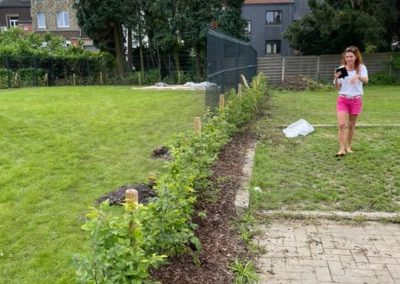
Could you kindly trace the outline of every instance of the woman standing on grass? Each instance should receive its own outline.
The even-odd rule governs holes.
[[[347,153],[352,153],[351,143],[353,139],[357,117],[361,112],[362,107],[363,85],[368,83],[368,74],[366,66],[362,64],[362,57],[358,48],[354,46],[350,46],[342,53],[342,66],[340,67],[341,71],[337,69],[334,75],[335,76],[334,83],[339,95],[337,101],[338,138],[340,147],[336,155],[338,157],[344,156]],[[348,130],[346,134],[346,122]]]

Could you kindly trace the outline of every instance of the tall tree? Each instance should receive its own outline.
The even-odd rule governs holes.
[[[196,73],[198,78],[203,77],[205,69],[203,62],[205,61],[206,41],[207,32],[211,22],[216,21],[221,9],[221,2],[217,0],[189,0],[185,13],[186,14],[183,34],[183,38],[187,46],[194,51],[196,67]]]
[[[75,2],[74,7],[77,11],[78,24],[81,28],[89,37],[93,39],[94,43],[99,49],[111,52],[116,58],[116,68],[118,75],[122,76],[125,72],[126,66],[124,44],[123,29],[122,25],[126,22],[126,10],[124,10],[125,5],[121,5],[125,0],[118,1],[112,0],[79,0]]]
[[[223,32],[234,37],[245,40],[246,39],[245,32],[246,21],[241,18],[241,8],[244,0],[226,0],[224,4],[223,3],[224,8],[220,10],[218,18],[218,28]]]
[[[300,20],[294,23],[285,31],[284,35],[289,41],[292,47],[299,50],[304,54],[317,54],[340,53],[346,46],[353,45],[358,45],[362,50],[379,51],[389,50],[393,30],[392,23],[396,22],[396,8],[395,1],[389,0],[372,0],[366,1],[358,0],[327,0],[322,2],[314,0],[310,0],[309,3],[311,13],[305,16]],[[381,8],[389,14],[383,15],[378,8]],[[393,13],[387,10],[391,9],[395,9]]]
[[[185,24],[185,9],[186,5],[185,0],[156,0],[151,2],[147,12],[151,18],[152,29],[152,34],[155,45],[160,47],[162,51],[166,52],[168,51],[172,51],[174,57],[175,67],[176,71],[181,72],[181,66],[179,56],[179,50],[183,47],[184,43],[182,39],[182,31]]]

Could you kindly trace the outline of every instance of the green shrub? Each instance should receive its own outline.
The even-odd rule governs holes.
[[[78,279],[83,282],[106,283],[142,283],[148,279],[149,275],[149,268],[156,267],[164,260],[165,256],[154,254],[148,254],[144,249],[144,239],[140,217],[145,211],[142,205],[137,206],[132,202],[124,204],[125,210],[123,216],[112,211],[107,201],[100,205],[99,209],[93,208],[92,212],[86,216],[90,219],[82,228],[91,234],[91,253],[85,257],[77,259],[78,268],[77,273]]]
[[[200,249],[201,244],[194,234],[195,225],[190,218],[193,214],[198,192],[208,187],[208,179],[212,174],[211,167],[216,160],[221,149],[239,127],[255,117],[262,98],[266,90],[266,84],[264,76],[258,75],[253,81],[252,87],[239,96],[232,94],[226,108],[222,109],[215,115],[208,112],[204,115],[202,130],[200,135],[193,132],[179,135],[175,143],[170,147],[172,154],[172,159],[167,166],[167,173],[156,182],[157,199],[145,206],[140,205],[134,209],[129,210],[129,206],[125,205],[125,213],[121,216],[111,210],[109,204],[104,202],[99,209],[94,209],[83,229],[90,233],[91,241],[91,252],[85,257],[78,257],[77,264],[77,274],[80,280],[86,282],[140,283],[141,280],[146,280],[149,275],[149,269],[161,263],[164,255],[171,256],[187,251],[189,243]],[[245,271],[250,267],[246,264]],[[123,271],[130,271],[129,275]]]
[[[392,58],[392,64],[395,70],[400,72],[400,53],[393,53]]]
[[[369,76],[369,84],[374,85],[395,85],[400,84],[400,79],[397,77],[384,73],[378,73]]]

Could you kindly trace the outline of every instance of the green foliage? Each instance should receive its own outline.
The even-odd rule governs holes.
[[[258,283],[259,278],[253,263],[251,261],[247,261],[244,263],[237,259],[234,262],[228,265],[228,268],[233,271],[235,275],[235,279],[234,282],[236,284],[253,284]]]
[[[84,282],[107,283],[141,283],[149,277],[149,268],[157,266],[162,263],[165,256],[154,254],[146,254],[144,247],[144,238],[142,230],[142,226],[139,218],[146,208],[132,204],[124,203],[125,211],[123,215],[119,215],[112,211],[108,202],[104,202],[99,209],[93,208],[93,211],[87,215],[88,220],[82,228],[90,234],[91,238],[91,254],[80,260],[78,258],[78,266],[77,275],[80,281]]]
[[[360,5],[350,5],[349,2],[356,3],[356,2],[344,0],[338,1],[322,1],[311,0],[309,3],[311,12],[298,21],[294,22],[284,33],[293,48],[300,50],[304,54],[330,54],[341,53],[348,46],[355,45],[361,48],[361,50],[376,51],[385,51],[390,50],[390,45],[397,24],[398,27],[399,15],[399,11],[395,4],[395,0],[388,0],[380,1],[376,0],[368,1],[357,1]]]
[[[127,262],[132,271],[140,271],[140,277],[146,278],[149,268],[160,260],[159,255],[172,256],[189,250],[188,244],[194,245],[197,249],[201,249],[201,244],[194,234],[195,224],[191,221],[198,192],[204,191],[208,186],[208,179],[212,173],[210,169],[216,159],[221,148],[229,139],[238,127],[255,117],[260,102],[266,88],[265,77],[259,74],[253,81],[252,87],[248,90],[238,99],[233,98],[228,104],[226,108],[213,115],[209,111],[205,114],[201,133],[180,134],[174,144],[170,147],[173,159],[167,164],[167,173],[158,180],[156,184],[157,198],[147,206],[140,206],[135,213],[126,212],[123,218],[117,216],[110,219],[108,214],[109,208],[107,204],[94,211],[84,229],[92,233],[92,257],[81,263],[77,273],[87,280],[94,280],[98,273],[88,273],[90,267],[106,268],[107,272],[113,270],[117,264],[115,277],[121,277],[122,272],[127,266]],[[127,225],[133,222],[138,233],[130,234]],[[121,256],[120,260],[115,260],[113,256]],[[147,266],[142,266],[142,261],[146,261]],[[123,250],[122,255],[118,254],[119,249]],[[247,263],[244,272],[249,270]],[[131,240],[128,245],[127,239]],[[130,257],[135,257],[134,261]],[[108,257],[112,258],[112,262]]]
[[[398,77],[384,73],[375,73],[377,74],[370,75],[369,82],[370,85],[400,85],[400,80]]]
[[[244,1],[242,0],[227,0],[226,3],[226,9],[222,10],[218,18],[218,28],[223,32],[231,36],[244,40],[246,40],[245,31],[246,21],[241,18],[241,8]]]
[[[392,58],[392,64],[395,69],[395,70],[400,72],[400,53],[393,53]]]

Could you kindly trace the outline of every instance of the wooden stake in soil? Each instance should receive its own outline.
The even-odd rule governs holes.
[[[238,85],[238,89],[237,96],[241,96],[242,95],[242,91],[243,85],[239,83]]]
[[[103,74],[101,70],[100,73],[100,85],[103,85]]]
[[[44,82],[45,86],[48,86],[49,84],[48,80],[49,82],[48,77],[48,73],[46,73],[44,77]]]
[[[242,73],[240,76],[243,83],[246,88],[249,89],[249,86],[247,81],[244,75]]]
[[[76,76],[74,72],[73,75],[73,85],[76,86]]]
[[[225,106],[225,98],[223,94],[221,94],[219,98],[219,108],[221,112],[224,108]]]
[[[19,87],[19,77],[18,70],[15,74],[14,81],[14,85],[15,87]]]
[[[201,118],[199,117],[195,117],[194,120],[194,130],[196,134],[200,136],[201,134],[201,129],[202,127],[201,122]]]
[[[135,189],[127,189],[125,193],[125,197],[126,203],[133,204],[137,205],[139,200],[138,195],[138,191]]]

